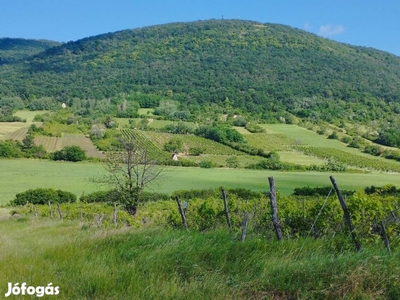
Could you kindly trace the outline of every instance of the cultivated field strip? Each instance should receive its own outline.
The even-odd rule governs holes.
[[[279,151],[288,150],[291,146],[295,144],[294,140],[282,134],[257,133],[252,133],[254,134],[249,134],[244,136],[247,141],[248,141],[249,145],[257,148],[261,148],[267,151]]]
[[[155,157],[166,157],[167,155],[159,148],[146,133],[145,131],[133,129],[121,129],[121,133],[125,138],[129,139],[133,139],[138,146],[144,149],[148,149],[150,155],[154,156]]]
[[[192,135],[178,134],[162,133],[151,131],[147,131],[143,133],[145,133],[150,139],[158,148],[163,149],[163,146],[172,138],[181,138],[187,148],[198,148],[202,149],[204,154],[217,155],[244,155],[244,153],[227,146],[205,138]]]
[[[28,123],[18,122],[0,122],[0,140],[14,139],[12,138],[13,134],[17,134],[16,132],[20,130],[28,130],[29,125]],[[20,134],[19,132],[18,135]]]
[[[61,139],[62,143],[62,147],[71,146],[78,146],[82,148],[86,153],[87,157],[92,157],[103,158],[104,156],[103,154],[96,149],[91,140],[87,137],[83,135],[79,134],[63,134],[63,135]]]
[[[14,132],[7,135],[7,139],[17,140],[18,141],[22,142],[22,141],[26,135],[28,131],[29,127],[23,127],[25,128],[21,128],[15,131]]]
[[[42,145],[48,153],[49,152],[53,152],[62,149],[62,138],[56,137],[40,136],[36,136],[34,140],[34,143],[39,146],[40,145]]]
[[[34,140],[36,145],[42,145],[47,152],[52,152],[57,151],[67,146],[78,146],[82,148],[86,153],[87,157],[93,157],[102,158],[105,156],[96,149],[91,140],[87,137],[83,135],[77,134],[64,134],[60,137],[36,136]]]
[[[297,149],[307,155],[315,156],[321,158],[327,159],[332,158],[337,161],[348,165],[363,168],[370,170],[392,171],[396,172],[400,172],[400,163],[393,161],[387,161],[374,158],[369,158],[332,148],[324,147],[302,146],[298,146]]]

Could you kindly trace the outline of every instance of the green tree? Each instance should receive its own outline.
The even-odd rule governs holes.
[[[27,134],[22,141],[22,148],[23,150],[27,150],[33,147],[34,145],[34,136],[31,134]]]
[[[0,157],[13,158],[23,157],[23,154],[21,150],[22,145],[19,142],[11,140],[8,140],[4,141],[0,141]]]
[[[75,162],[82,161],[86,159],[86,154],[84,150],[78,146],[67,146],[62,149],[54,152],[51,157],[54,160],[61,160]]]

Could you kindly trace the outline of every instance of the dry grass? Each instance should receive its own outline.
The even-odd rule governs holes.
[[[26,131],[31,124],[30,123],[16,122],[0,122],[0,140],[12,139],[11,135],[16,132],[22,129],[26,129]]]

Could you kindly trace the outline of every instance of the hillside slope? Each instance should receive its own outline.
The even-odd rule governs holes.
[[[247,111],[265,119],[272,114],[289,112],[300,117],[319,118],[329,120],[342,118],[371,120],[385,117],[389,111],[400,112],[400,57],[373,49],[342,44],[287,26],[235,20],[210,20],[186,23],[176,23],[121,31],[88,38],[50,48],[17,64],[4,64],[0,66],[0,76],[8,79],[0,83],[0,95],[19,95],[26,99],[48,96],[56,97],[61,101],[69,101],[72,97],[102,99],[121,93],[139,92],[166,96],[192,107],[214,103]]]
[[[9,64],[20,60],[25,59],[31,56],[46,50],[49,48],[60,45],[62,43],[52,41],[42,40],[23,39],[17,38],[0,38],[0,65],[5,64]]]

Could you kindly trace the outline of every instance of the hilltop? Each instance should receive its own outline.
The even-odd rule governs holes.
[[[33,55],[37,54],[50,48],[60,45],[61,43],[53,41],[41,40],[26,39],[16,38],[0,38],[0,65],[14,63],[28,58]]]
[[[56,45],[12,63],[6,60],[0,67],[0,76],[8,79],[0,82],[0,95],[5,96],[17,95],[28,102],[35,98],[50,97],[70,104],[73,98],[102,100],[121,94],[139,93],[169,98],[180,102],[181,106],[193,111],[205,106],[217,105],[224,108],[246,113],[268,121],[280,117],[288,119],[292,116],[311,119],[320,119],[330,122],[341,120],[353,122],[366,122],[372,120],[388,120],[400,111],[400,57],[370,48],[352,46],[332,41],[301,30],[278,24],[264,24],[250,21],[232,20],[209,20],[185,23],[175,23],[121,31],[99,35],[68,43]],[[139,101],[141,107],[157,106],[159,101]]]

